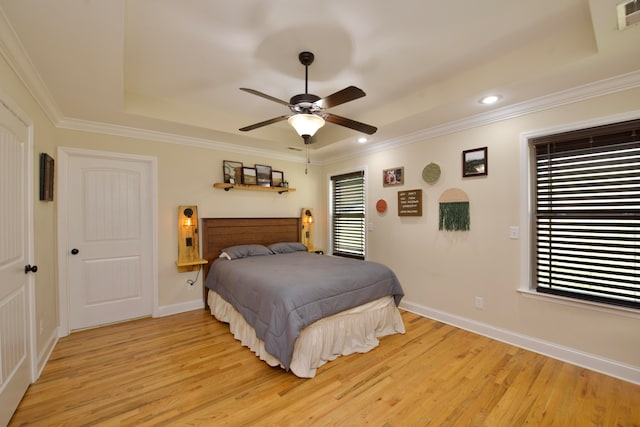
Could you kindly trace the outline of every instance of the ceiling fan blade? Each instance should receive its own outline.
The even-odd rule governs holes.
[[[268,125],[282,121],[286,120],[289,116],[288,115],[284,115],[261,122],[238,129],[241,131],[248,131],[252,130]]]
[[[289,102],[276,98],[256,90],[247,88],[240,88],[240,90],[259,96],[277,103],[290,107],[291,105]]]
[[[325,120],[332,123],[359,131],[365,133],[369,135],[373,134],[377,131],[376,127],[360,122],[350,119],[332,114],[325,114]]]
[[[364,91],[354,86],[350,86],[332,94],[315,102],[316,105],[324,109],[329,108],[354,100],[365,96],[366,94]]]

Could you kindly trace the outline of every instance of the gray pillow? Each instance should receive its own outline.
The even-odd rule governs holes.
[[[272,255],[273,253],[270,249],[262,245],[254,244],[250,244],[246,245],[238,245],[226,248],[221,251],[220,258],[226,258],[231,260],[249,257],[256,256]]]
[[[269,249],[275,254],[284,254],[294,252],[302,251],[307,252],[308,248],[301,243],[297,242],[279,242],[281,243],[270,244]]]

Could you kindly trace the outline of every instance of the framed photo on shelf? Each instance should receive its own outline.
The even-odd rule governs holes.
[[[271,173],[271,186],[276,187],[281,187],[284,180],[283,172],[281,171],[272,170]]]
[[[395,167],[397,168],[385,169],[383,171],[383,186],[385,187],[399,185],[404,185],[404,167]]]
[[[242,183],[243,163],[241,162],[223,160],[223,171],[224,183],[232,183],[230,184]]]
[[[255,168],[257,176],[257,184],[261,186],[269,187],[271,186],[272,170],[271,166],[255,164]]]
[[[243,167],[242,170],[242,183],[246,185],[256,185],[257,183],[257,175],[256,170],[255,168],[247,167]]]
[[[40,158],[40,190],[39,199],[42,201],[53,201],[54,189],[54,159],[46,153],[41,153]]]
[[[488,175],[488,148],[485,147],[462,151],[462,165],[463,177],[484,176]]]

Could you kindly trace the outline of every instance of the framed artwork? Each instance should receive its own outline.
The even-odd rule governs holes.
[[[223,172],[224,182],[233,184],[238,183],[242,183],[243,163],[241,162],[223,160]]]
[[[41,153],[40,158],[40,190],[39,199],[42,201],[53,201],[54,189],[54,159],[45,153]]]
[[[272,170],[271,166],[264,165],[260,165],[256,164],[255,168],[257,176],[257,184],[261,186],[270,187],[271,185]]]
[[[255,168],[247,167],[243,167],[242,170],[243,184],[250,185],[256,185],[257,183],[257,179],[256,170]]]
[[[383,186],[385,187],[399,185],[404,185],[404,167],[395,167],[397,168],[385,169],[383,171]]]
[[[281,187],[284,180],[283,173],[282,171],[271,170],[271,186],[276,187]]]
[[[475,149],[462,151],[462,165],[463,177],[482,176],[488,175],[488,151],[487,147],[484,147]]]

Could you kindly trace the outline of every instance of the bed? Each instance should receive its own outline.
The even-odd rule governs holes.
[[[205,268],[204,298],[206,307],[216,319],[229,324],[230,333],[270,366],[279,366],[303,378],[312,378],[320,366],[342,355],[368,351],[377,346],[379,337],[406,332],[397,306],[403,295],[402,289],[394,273],[382,264],[310,253],[299,242],[300,218],[205,218],[202,223],[203,255],[209,262]]]

